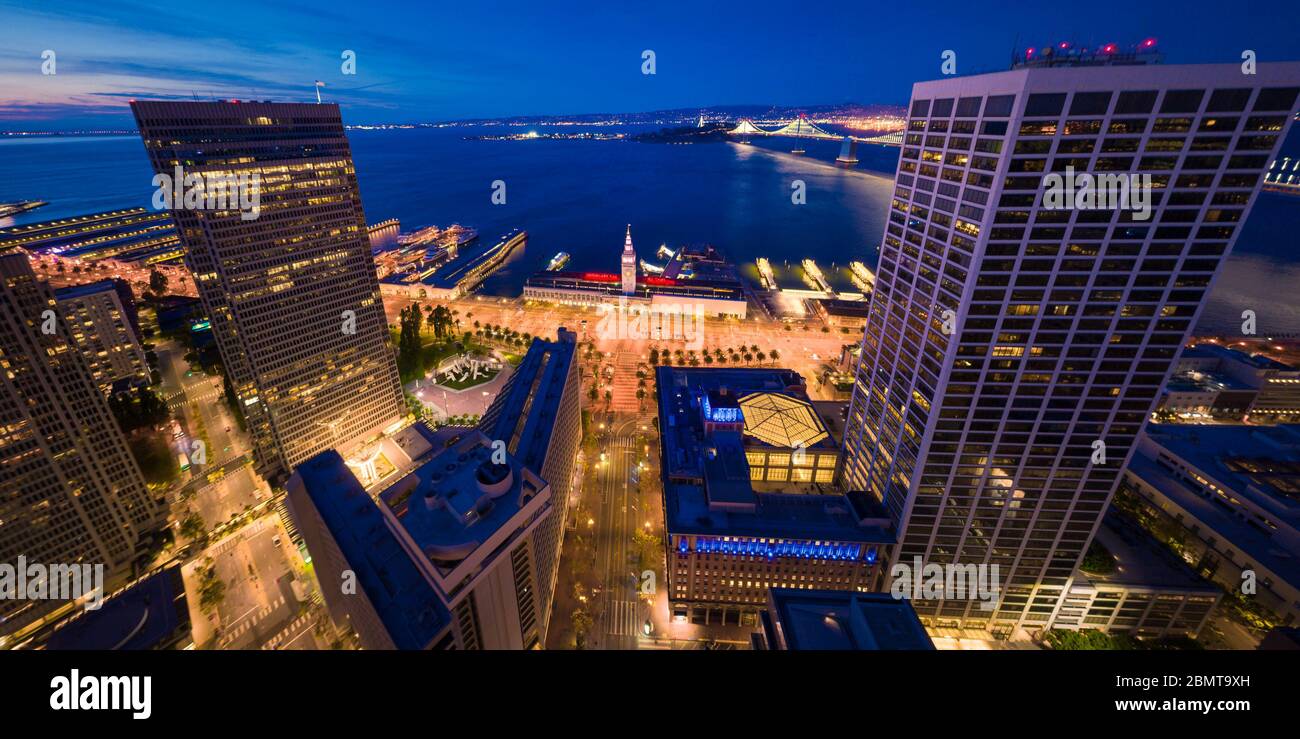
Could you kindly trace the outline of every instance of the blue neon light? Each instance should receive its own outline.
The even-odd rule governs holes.
[[[742,418],[740,409],[735,407],[713,408],[706,394],[703,398],[703,406],[705,418],[716,423],[740,423]]]
[[[756,538],[734,537],[729,541],[717,538],[696,537],[695,551],[703,554],[716,553],[746,556],[762,556],[771,559],[781,557],[839,560],[856,560],[864,558],[864,547],[860,544],[849,544],[801,542],[763,542]],[[679,540],[678,551],[684,554],[691,551],[688,539],[683,537]],[[865,551],[865,562],[874,563],[877,556],[876,546]]]

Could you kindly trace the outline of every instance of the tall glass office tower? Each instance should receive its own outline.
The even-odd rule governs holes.
[[[65,321],[60,318],[53,291],[35,277],[24,251],[15,249],[0,253],[0,563],[18,568],[20,555],[29,563],[51,566],[72,565],[103,565],[106,579],[128,572],[145,535],[165,526],[165,502],[152,497],[111,411]],[[0,599],[0,635],[8,635],[67,602],[58,600],[35,600],[11,595]],[[56,584],[56,575],[50,574],[49,586]]]
[[[1290,125],[1300,90],[1300,63],[1261,64],[1253,75],[1234,65],[1165,66],[1098,56],[1073,63],[1023,64],[1004,72],[915,84],[844,443],[841,477],[850,488],[869,491],[884,503],[898,531],[892,563],[998,564],[1003,588],[995,610],[981,610],[979,600],[942,598],[913,603],[927,623],[1007,631],[1018,626],[1040,627],[1066,617],[1062,597],[1106,507],[1143,425],[1259,192],[1262,176]],[[1096,207],[1071,198],[1069,208],[1045,201],[1044,178],[1070,169],[1079,174],[1150,174],[1151,212]]]
[[[186,260],[212,323],[222,358],[253,436],[256,470],[265,477],[282,480],[298,463],[328,448],[343,449],[392,425],[405,415],[395,360],[385,338],[386,324],[352,159],[337,105],[232,102],[132,102],[132,108],[155,172],[173,178],[179,165],[185,174],[206,177],[257,175],[260,179],[256,211],[227,202],[225,208],[195,208],[193,203],[172,202],[172,209],[186,249]]]

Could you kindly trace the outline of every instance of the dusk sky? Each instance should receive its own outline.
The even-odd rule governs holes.
[[[1194,0],[1152,9],[1141,3],[1067,3],[1037,4],[985,2],[878,3],[790,2],[685,3],[409,2],[398,0],[314,4],[226,0],[216,3],[89,2],[69,0],[41,4],[0,0],[0,131],[134,127],[126,103],[133,98],[314,100],[313,80],[325,81],[324,97],[342,104],[348,123],[412,122],[512,115],[637,111],[724,104],[903,103],[914,81],[937,77],[943,49],[956,51],[959,74],[1005,69],[1013,49],[1074,38],[1079,44],[1130,43],[1156,37],[1168,63],[1240,62],[1242,50],[1253,49],[1261,62],[1300,58],[1300,16],[1291,2],[1252,3],[1248,12],[1225,12],[1224,2]],[[346,48],[356,51],[356,76],[341,75],[341,55]],[[57,75],[41,75],[42,51],[55,50]],[[642,75],[642,50],[656,52],[657,75]]]

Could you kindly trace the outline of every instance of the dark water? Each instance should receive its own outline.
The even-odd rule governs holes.
[[[530,231],[529,245],[484,285],[488,294],[517,295],[526,276],[542,269],[558,250],[572,254],[569,269],[616,271],[625,227],[630,222],[639,254],[650,259],[659,244],[712,243],[739,264],[765,255],[775,263],[812,257],[824,268],[857,258],[874,266],[885,221],[898,149],[861,145],[858,169],[846,170],[833,166],[837,142],[806,142],[806,156],[788,154],[789,139],[757,139],[753,145],[727,144],[668,145],[610,141],[466,141],[465,134],[517,133],[525,129],[456,128],[349,132],[368,222],[399,217],[405,230],[455,222],[476,228],[486,240],[517,226]],[[137,137],[0,140],[0,200],[45,199],[51,204],[10,222],[21,223],[150,204],[152,175]],[[1300,333],[1300,257],[1297,252],[1300,198],[1263,193],[1206,306],[1201,327],[1211,330],[1238,324],[1242,308],[1255,309],[1263,333]],[[791,203],[791,185],[796,179],[806,183],[806,205]],[[506,182],[506,204],[494,205],[491,200],[493,180]]]

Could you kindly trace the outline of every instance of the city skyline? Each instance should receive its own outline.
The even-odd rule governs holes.
[[[6,713],[56,726],[65,718],[151,720],[182,731],[211,714],[272,733],[347,721],[441,725],[450,715],[527,716],[529,729],[586,724],[615,709],[653,728],[686,705],[733,719],[791,708],[813,717],[858,708],[827,703],[827,684],[882,697],[873,713],[964,718],[1028,706],[1055,722],[1080,710],[1113,724],[1234,712],[1239,722],[1294,710],[1276,650],[1300,651],[1300,130],[1300,12],[1277,3],[1249,11],[1203,0],[1168,7],[936,2],[927,5],[422,3],[67,3],[41,8],[0,0],[0,537],[0,644]]]
[[[924,45],[891,31],[868,6],[800,10],[760,1],[742,7],[669,5],[637,10],[592,2],[562,19],[530,3],[457,7],[453,13],[406,1],[335,11],[238,2],[216,17],[179,6],[150,9],[148,24],[130,22],[142,7],[75,2],[38,10],[5,0],[6,24],[0,31],[0,130],[119,130],[129,127],[129,99],[272,99],[287,102],[312,102],[319,79],[324,98],[341,104],[348,124],[408,123],[513,116],[635,112],[724,105],[902,104],[913,81],[938,78],[945,51],[953,50],[959,75],[998,71],[1026,47],[1066,41],[1096,47],[1109,42],[1128,47],[1156,37],[1171,63],[1235,62],[1247,48],[1262,62],[1285,58],[1300,27],[1282,4],[1263,6],[1249,16],[1230,14],[1207,26],[1193,19],[1217,6],[1207,0],[1184,5],[1182,14],[1139,6],[1122,15],[1081,15],[1053,7],[1017,8],[1015,24],[1001,22],[997,13],[955,1],[913,8],[908,22],[933,30]],[[861,28],[860,37],[845,50],[838,42],[841,27]],[[56,75],[42,74],[46,50],[54,52]],[[646,50],[654,52],[654,75],[642,73]],[[353,51],[354,74],[344,74],[344,51]],[[189,30],[202,23],[204,35]]]

